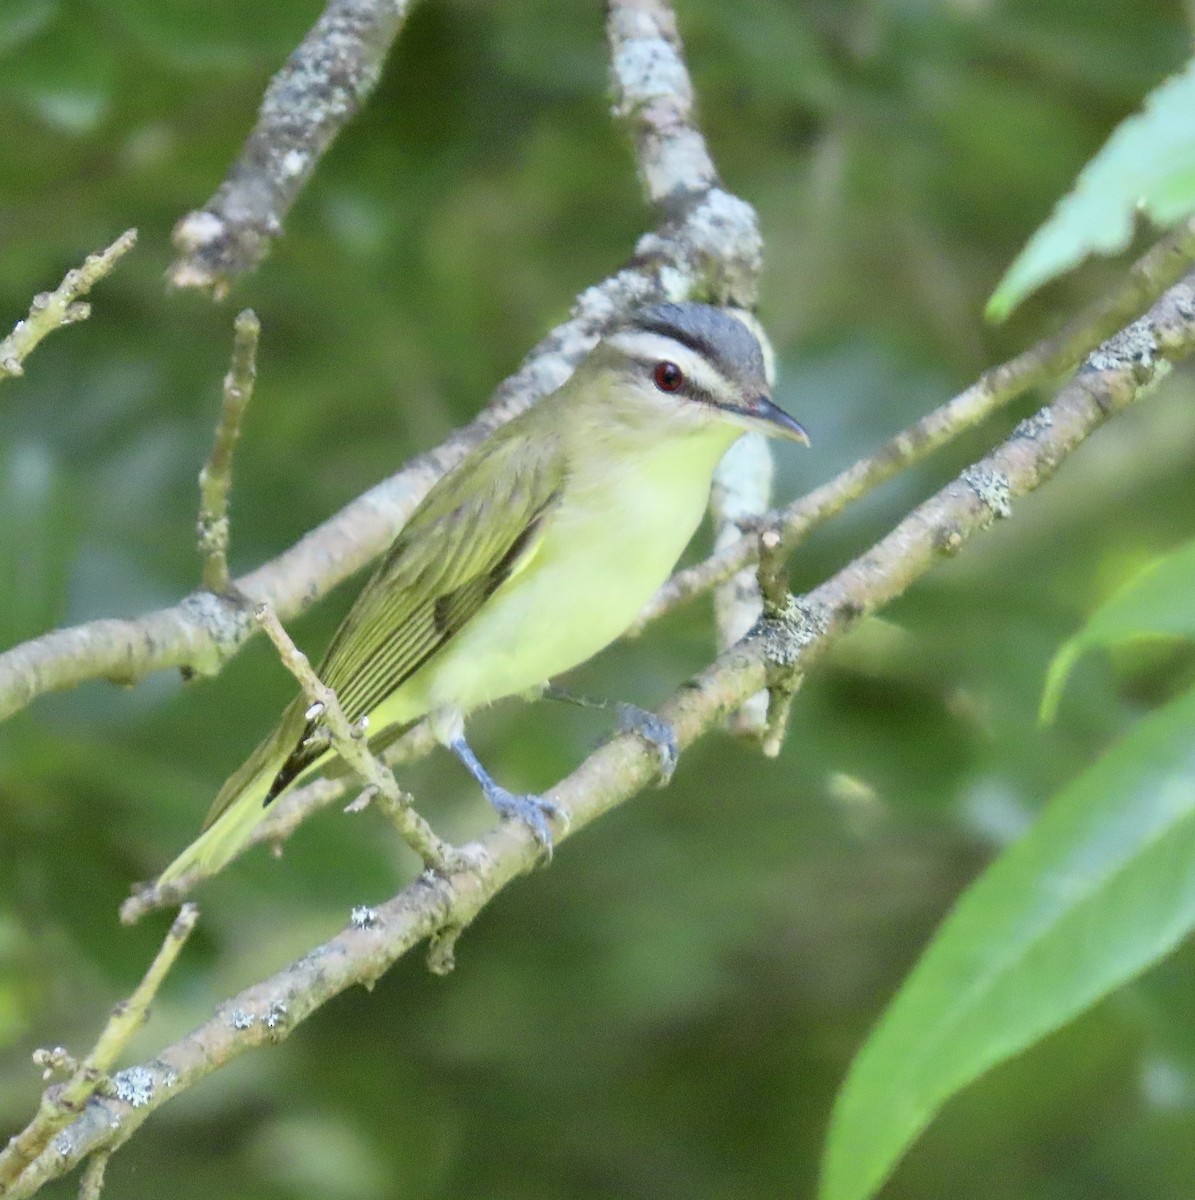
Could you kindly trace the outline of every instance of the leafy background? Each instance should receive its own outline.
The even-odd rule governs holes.
[[[1195,681],[1195,653],[1172,640],[1094,651],[1078,661],[1051,727],[1036,720],[1052,655],[1129,576],[1195,530],[1193,381],[1180,372],[1147,404],[1098,435],[1047,489],[847,642],[799,693],[789,745],[774,764],[722,737],[689,754],[671,788],[642,798],[562,848],[553,867],[513,886],[461,941],[455,975],[432,979],[416,958],[327,1008],[283,1046],[246,1058],[164,1109],[112,1162],[106,1196],[385,1197],[733,1197],[812,1194],[832,1100],[854,1052],[956,897],[1047,801],[1151,710]],[[142,246],[96,294],[93,320],[54,336],[0,396],[0,646],[65,623],[170,603],[196,584],[194,477],[209,445],[235,304],[252,303],[264,321],[260,382],[237,462],[233,567],[253,566],[469,415],[583,286],[617,266],[646,224],[627,149],[607,118],[600,6],[531,0],[431,0],[415,11],[380,88],[302,198],[272,259],[222,307],[161,289],[172,222],[211,193],[247,130],[263,86],[320,8],[313,0],[251,8],[233,0],[5,0],[0,12],[0,307],[9,323],[72,263],[135,223]],[[677,1],[709,139],[729,186],[758,206],[769,248],[762,309],[783,361],[780,398],[815,434],[814,453],[780,453],[783,497],[819,482],[1100,292],[1118,264],[1098,262],[1031,298],[1004,327],[984,326],[982,307],[1007,265],[1116,124],[1189,55],[1191,10],[1163,0],[873,0],[854,3]],[[128,691],[98,684],[42,701],[0,730],[0,1131],[24,1122],[41,1086],[27,1053],[45,1042],[83,1048],[151,955],[164,922],[121,930],[114,913],[131,880],[149,877],[191,836],[216,786],[258,738],[291,690],[269,648],[255,643],[216,680],[185,687],[165,675]],[[1188,1197],[1195,1168],[1195,956],[1187,948],[953,1100],[886,1186],[885,1197]],[[413,866],[378,820],[327,816],[299,833],[280,863],[258,853],[204,890],[204,920],[137,1046],[143,1053],[203,1020],[222,998],[341,927],[351,906],[388,896]],[[476,723],[485,758],[512,786],[545,787],[584,755],[604,730],[595,715],[504,705]],[[581,689],[654,703],[708,656],[708,612],[696,605],[578,672]],[[814,538],[793,563],[798,589],[823,579],[1033,405],[1021,409],[878,494]],[[490,817],[455,765],[434,759],[404,776],[440,828],[463,839]],[[294,628],[302,643],[318,649],[352,594],[348,587]]]

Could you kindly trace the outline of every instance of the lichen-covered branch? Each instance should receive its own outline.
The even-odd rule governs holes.
[[[81,267],[69,271],[54,292],[40,293],[34,297],[27,317],[17,323],[12,332],[0,342],[0,380],[23,374],[24,361],[43,339],[58,328],[84,320],[90,315],[90,306],[79,298],[88,294],[95,284],[112,272],[118,262],[136,244],[137,230],[129,229],[104,250],[88,256]]]
[[[1004,443],[914,510],[872,548],[801,599],[770,596],[770,610],[747,637],[694,678],[660,710],[683,750],[715,727],[723,716],[766,686],[782,681],[788,688],[849,628],[899,595],[938,562],[959,552],[975,534],[1011,514],[1013,501],[1040,486],[1099,425],[1146,393],[1174,362],[1195,352],[1195,282],[1187,281],[1173,288],[1146,316],[1101,346],[1051,403],[1017,428]],[[9,1198],[24,1200],[44,1183],[125,1139],[155,1110],[244,1052],[282,1039],[319,1007],[350,986],[372,983],[401,956],[425,939],[466,927],[487,902],[538,859],[539,847],[528,829],[516,822],[502,822],[470,849],[471,868],[447,876],[425,873],[383,905],[355,909],[344,931],[229,1002],[213,1018],[142,1066],[146,1087],[139,1105],[99,1095],[25,1171]],[[654,753],[633,735],[622,735],[603,746],[547,795],[571,820],[561,838],[571,836],[648,785],[658,770]]]
[[[59,1067],[70,1071],[67,1080],[47,1087],[34,1118],[24,1130],[12,1137],[0,1155],[0,1196],[6,1196],[27,1166],[42,1154],[56,1134],[78,1117],[95,1095],[101,1094],[118,1101],[128,1099],[128,1079],[109,1079],[109,1072],[130,1039],[145,1020],[152,1001],[198,920],[198,909],[189,903],[180,911],[142,981],[127,1000],[117,1005],[90,1053],[80,1062],[74,1062],[62,1048],[44,1054],[48,1074]]]
[[[251,400],[256,373],[256,355],[261,325],[252,310],[246,309],[239,314],[234,324],[234,343],[230,367],[224,379],[221,412],[210,455],[199,476],[200,503],[197,527],[199,549],[203,559],[203,587],[219,595],[227,592],[230,581],[228,566],[229,529],[228,502],[231,488],[233,456],[245,410]]]
[[[223,183],[203,208],[183,216],[174,230],[174,243],[179,256],[167,274],[174,286],[211,290],[218,300],[240,275],[256,266],[280,232],[288,212],[337,134],[359,110],[380,77],[386,57],[407,16],[413,0],[330,0],[322,15],[270,83],[264,95],[256,123]]]
[[[673,10],[665,0],[609,0],[607,15],[607,34],[610,47],[614,114],[628,122],[635,145],[637,168],[647,199],[654,205],[679,202],[683,197],[702,193],[718,183],[716,169],[694,118],[694,97]]]

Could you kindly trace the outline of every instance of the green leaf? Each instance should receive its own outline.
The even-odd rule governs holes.
[[[1072,191],[1059,202],[1050,218],[1039,228],[1005,274],[987,304],[988,318],[1000,321],[1033,290],[1078,264],[1090,253],[1114,254],[1128,246],[1138,211],[1165,228],[1195,213],[1195,58],[1185,69],[1156,88],[1146,99],[1143,110],[1122,122],[1092,160],[1083,168]]]
[[[1195,924],[1195,697],[1194,690],[1138,723],[1111,751],[1055,798],[1032,829],[968,889],[888,1008],[852,1066],[834,1109],[825,1157],[820,1200],[862,1200],[871,1197],[946,1100],[988,1070],[1063,1025],[1172,950]]]
[[[1059,649],[1048,669],[1039,715],[1043,724],[1053,721],[1066,680],[1078,659],[1090,648],[1110,646],[1133,639],[1159,637],[1195,638],[1195,540],[1147,566],[1134,576],[1093,614],[1086,626]]]

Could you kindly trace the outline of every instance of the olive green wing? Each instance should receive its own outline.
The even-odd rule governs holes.
[[[335,635],[317,673],[335,692],[349,721],[355,722],[372,711],[426,663],[475,615],[493,592],[534,553],[543,525],[559,501],[566,468],[554,442],[507,429],[480,448],[433,488],[394,542]],[[304,747],[305,733],[280,771],[270,795],[275,795],[324,752],[317,746]]]

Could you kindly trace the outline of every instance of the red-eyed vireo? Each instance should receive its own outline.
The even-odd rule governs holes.
[[[552,805],[538,797],[514,795],[492,781],[464,740],[464,718],[474,709],[532,689],[593,656],[623,633],[668,575],[704,516],[714,469],[730,445],[748,429],[809,444],[804,429],[770,400],[761,345],[745,324],[725,311],[695,302],[648,306],[602,340],[561,387],[483,442],[435,485],[405,525],[332,639],[318,673],[336,692],[350,723],[365,719],[377,733],[427,716],[437,739],[456,753],[502,816],[521,818],[550,849]],[[163,873],[160,883],[174,879],[194,865],[213,871],[234,856],[274,800],[333,753],[314,733],[301,695],[285,711],[277,727],[220,790],[201,834]]]

